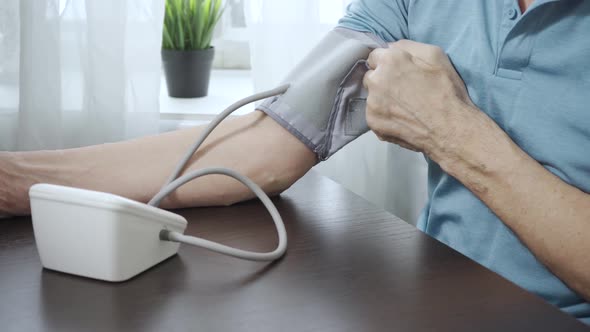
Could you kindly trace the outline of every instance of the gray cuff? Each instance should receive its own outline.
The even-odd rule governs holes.
[[[289,84],[289,89],[282,95],[265,100],[258,108],[275,120],[317,154],[318,160],[326,160],[344,146],[364,133],[368,131],[365,114],[367,92],[362,85],[364,75],[368,69],[365,60],[374,48],[388,45],[375,35],[342,28],[337,28],[328,33],[322,40],[292,71],[282,83]]]

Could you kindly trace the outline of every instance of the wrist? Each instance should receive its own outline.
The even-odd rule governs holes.
[[[492,121],[476,107],[458,100],[454,103],[448,103],[448,109],[444,110],[448,115],[445,117],[446,122],[440,125],[441,130],[432,138],[431,146],[425,151],[429,158],[438,164],[447,172],[451,171],[454,166],[459,162],[468,162],[467,157],[478,151],[477,146],[479,143],[473,140],[481,138],[482,128],[489,128],[488,120]]]
[[[28,188],[25,183],[23,175],[24,172],[21,168],[19,162],[20,158],[18,153],[10,152],[0,152],[0,196],[2,196],[2,200],[0,200],[0,214],[17,215],[23,215],[28,214],[30,208],[28,202]]]
[[[450,135],[451,139],[445,146],[444,153],[440,153],[435,160],[445,172],[454,177],[475,191],[486,191],[482,184],[485,178],[493,178],[506,179],[506,173],[512,173],[511,167],[519,164],[522,152],[504,131],[488,116],[474,106],[465,106],[470,109],[464,113],[468,116],[457,122],[454,135]]]

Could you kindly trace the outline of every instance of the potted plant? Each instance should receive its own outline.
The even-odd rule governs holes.
[[[162,56],[169,96],[183,98],[202,97],[207,95],[208,91],[211,68],[214,55],[214,49],[211,45],[213,31],[223,12],[222,0],[166,0],[166,5],[163,31]]]

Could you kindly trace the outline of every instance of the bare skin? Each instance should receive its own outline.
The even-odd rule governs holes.
[[[464,85],[444,52],[435,46],[405,40],[390,44],[390,48],[373,51],[369,58],[369,65],[372,69],[367,74],[364,81],[369,91],[367,103],[367,123],[380,139],[398,144],[412,150],[423,152],[441,166],[443,170],[461,182],[476,195],[517,235],[536,257],[571,288],[590,302],[590,240],[590,195],[565,182],[547,170],[514,143],[508,135],[491,119],[471,102]],[[521,8],[526,8],[533,1],[521,1]]]
[[[122,142],[66,150],[12,153],[0,152],[0,215],[26,215],[30,213],[28,189],[34,183],[52,183],[113,193],[145,203],[159,190],[175,165],[198,136],[203,127],[198,127]],[[223,122],[211,135],[190,162],[188,169],[197,169],[215,166],[229,167],[251,178],[269,194],[280,193],[302,176],[316,163],[316,155],[302,143],[274,121],[261,112],[256,111],[247,115]],[[211,175],[196,180],[181,188],[162,203],[163,208],[176,208],[211,205],[227,205],[254,197],[251,193],[237,181],[221,175]]]
[[[528,8],[529,7],[533,4],[534,0],[519,0],[519,6],[522,12],[524,13]]]

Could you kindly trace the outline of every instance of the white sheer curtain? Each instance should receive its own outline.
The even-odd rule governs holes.
[[[66,148],[120,140],[158,132],[159,121],[160,51],[164,0],[0,0],[0,150],[24,150]]]
[[[246,4],[246,15],[251,34],[252,67],[255,90],[259,91],[276,85],[325,33],[334,26],[342,15],[349,0],[248,0]],[[350,144],[327,161],[316,166],[317,170],[337,181],[373,203],[390,211],[410,222],[416,221],[426,198],[426,163],[421,155],[378,140],[375,135],[369,132]]]

